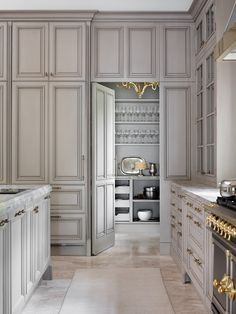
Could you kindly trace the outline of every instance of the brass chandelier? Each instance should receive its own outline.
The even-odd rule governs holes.
[[[122,87],[128,89],[134,88],[135,91],[139,98],[143,98],[142,97],[145,91],[148,87],[153,88],[151,89],[155,91],[158,88],[159,84],[158,82],[145,82],[141,83],[129,82],[122,82],[120,86],[119,84],[118,87]]]

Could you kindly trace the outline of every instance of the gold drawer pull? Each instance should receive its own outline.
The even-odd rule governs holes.
[[[173,194],[175,194],[177,193],[173,190],[171,190],[172,195]]]
[[[182,213],[182,209],[180,208],[176,209],[181,213]]]
[[[190,215],[187,215],[185,216],[191,220],[194,218]]]
[[[173,219],[177,218],[173,215],[171,215],[172,219]]]
[[[188,252],[191,256],[193,254],[192,250],[188,248],[187,249],[187,254]]]
[[[201,213],[202,211],[200,208],[196,207],[194,209],[197,213]]]
[[[194,261],[197,265],[201,266],[202,264],[201,260],[197,258],[194,257]]]
[[[182,222],[178,222],[178,225],[181,226],[182,226]]]
[[[175,203],[171,203],[172,206],[175,206]]]
[[[181,238],[182,236],[182,232],[178,231],[177,233]]]
[[[49,195],[45,197],[44,196],[44,200],[47,200],[51,198],[51,196]]]
[[[173,228],[175,228],[175,224],[172,223],[171,226]]]
[[[61,190],[62,188],[63,187],[56,186],[51,189],[56,190]]]
[[[59,215],[52,215],[51,218],[54,219],[60,219],[62,217]]]
[[[21,215],[25,213],[25,210],[21,210],[17,212],[16,212],[14,216],[16,217]]]

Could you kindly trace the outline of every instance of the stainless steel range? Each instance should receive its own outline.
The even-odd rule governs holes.
[[[217,200],[218,205],[211,215],[207,216],[207,224],[212,233],[214,247],[213,270],[213,279],[214,277],[213,287],[212,310],[214,314],[236,314],[236,224],[234,223],[236,220],[236,196],[232,197],[219,197]]]

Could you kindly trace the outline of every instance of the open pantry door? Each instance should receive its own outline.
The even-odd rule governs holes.
[[[114,245],[115,239],[115,203],[115,148],[114,144],[115,136],[115,91],[96,83],[93,83],[92,88],[92,254],[95,255]]]

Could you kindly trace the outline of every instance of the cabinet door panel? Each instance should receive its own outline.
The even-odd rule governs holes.
[[[28,22],[24,23],[13,23],[13,62],[12,66],[13,72],[13,80],[24,80],[28,79],[33,80],[43,80],[47,79],[48,59],[47,60],[48,52],[48,23],[39,23]]]
[[[115,212],[115,203],[114,205],[115,196],[114,198],[115,193],[114,189],[115,189],[114,183],[108,183],[106,187],[107,191],[106,192],[106,205],[107,209],[106,220],[106,232],[107,234],[115,232],[114,222]],[[112,209],[114,210],[109,210]]]
[[[154,78],[156,75],[156,27],[135,27],[133,28],[128,28],[128,77],[147,77]]]
[[[85,127],[86,119],[84,96],[84,84],[76,83],[51,83],[50,88],[50,183],[77,183],[84,180],[85,173],[84,168],[84,161],[86,133]]]
[[[85,216],[83,215],[63,215],[57,216],[52,215],[51,218],[51,243],[54,244],[85,244]]]
[[[85,32],[85,25],[81,23],[50,23],[50,38],[51,42],[50,51],[50,80],[63,80],[67,79],[74,80],[85,80],[86,51]]]
[[[0,23],[0,81],[5,81],[7,78],[7,24],[5,23]]]
[[[13,84],[12,111],[12,179],[13,183],[27,182],[30,183],[37,182],[42,183],[47,182],[47,112],[48,108],[47,101],[47,83],[34,83],[17,83]]]
[[[6,87],[6,83],[2,82],[0,82],[0,183],[2,184],[6,183],[6,176],[7,178],[6,172],[7,166],[6,162],[7,156],[6,157],[7,149],[7,124],[6,126],[7,119],[6,110],[7,112],[6,92],[7,92]]]
[[[163,61],[164,59],[163,68],[163,78],[191,78],[191,52],[190,31],[190,27],[182,26],[169,26],[164,28],[163,41]]]
[[[169,179],[180,178],[189,178],[190,172],[190,125],[191,91],[189,86],[184,87],[180,86],[168,85],[170,86],[164,86],[163,94],[164,102],[164,137],[165,148],[164,152],[165,172],[165,177]]]
[[[93,76],[96,81],[96,78],[114,78],[123,77],[124,59],[124,31],[123,27],[114,26],[108,27],[101,27],[95,26],[93,30],[92,47],[92,62]]]
[[[8,244],[9,238],[9,224],[0,227],[0,314],[3,314],[8,313],[8,309],[9,305],[8,300],[9,302],[9,293],[8,289],[4,289],[6,286],[7,281],[9,278],[9,242]],[[4,216],[0,216],[0,221],[4,220],[8,217]]]

